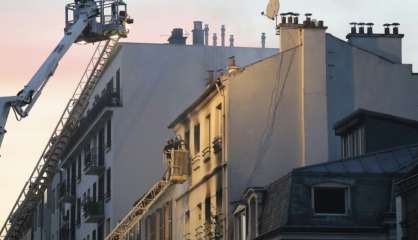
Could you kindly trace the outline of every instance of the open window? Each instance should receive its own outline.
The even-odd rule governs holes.
[[[319,215],[348,215],[350,208],[350,189],[348,185],[338,184],[320,184],[322,185],[317,185],[312,188],[312,202],[314,214]]]
[[[247,240],[248,229],[247,228],[247,210],[245,205],[239,205],[236,209],[234,213],[234,240]]]

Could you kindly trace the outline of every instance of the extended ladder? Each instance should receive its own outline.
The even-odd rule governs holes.
[[[129,231],[133,226],[141,220],[144,215],[148,210],[161,196],[167,189],[171,184],[167,177],[163,177],[163,179],[158,182],[141,198],[124,218],[113,230],[104,240],[121,240]]]
[[[57,170],[59,162],[71,136],[77,128],[80,120],[89,103],[89,100],[100,77],[109,61],[118,48],[118,44],[120,37],[115,37],[99,43],[94,52],[92,57],[79,82],[76,89],[68,103],[57,124],[49,141],[36,165],[13,207],[0,231],[0,240],[12,240],[17,239],[22,235],[29,217],[31,216],[33,209],[42,197],[49,184]]]

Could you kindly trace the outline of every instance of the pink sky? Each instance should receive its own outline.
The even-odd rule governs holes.
[[[36,163],[66,103],[79,79],[92,51],[92,46],[76,46],[70,50],[61,63],[55,75],[46,88],[42,97],[31,113],[30,117],[18,123],[11,116],[7,127],[8,133],[0,150],[0,188],[1,192],[0,207],[0,225],[3,223],[23,185]],[[181,26],[190,32],[193,20],[202,20],[210,25],[211,31],[219,31],[221,24],[225,24],[229,33],[235,34],[237,46],[260,46],[260,32],[267,32],[267,47],[278,47],[278,38],[274,34],[274,24],[260,15],[268,0],[137,0],[128,1],[130,13],[135,20],[131,36],[125,41],[138,42],[165,42],[172,28]],[[0,42],[0,51],[3,56],[0,60],[0,96],[14,95],[23,87],[63,35],[64,14],[64,1],[50,0],[35,1],[31,0],[22,0],[18,1],[5,1],[0,9],[0,27],[2,34]],[[399,0],[354,0],[350,1],[334,0],[309,1],[305,0],[282,0],[282,11],[313,12],[315,18],[324,19],[330,33],[342,38],[348,33],[349,28],[348,23],[352,21],[376,22],[376,31],[382,31],[381,25],[386,22],[401,22],[401,32],[406,34],[404,42],[404,62],[418,64],[418,19],[410,9],[418,9],[417,0],[403,0],[401,5]]]

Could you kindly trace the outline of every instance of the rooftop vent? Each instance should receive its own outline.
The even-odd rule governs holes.
[[[169,43],[175,45],[185,45],[187,37],[186,38],[183,34],[183,29],[179,28],[176,28],[172,30],[170,38],[168,40]]]
[[[203,23],[200,21],[195,21],[194,24],[194,29],[192,30],[193,34],[193,45],[204,45],[204,36]]]

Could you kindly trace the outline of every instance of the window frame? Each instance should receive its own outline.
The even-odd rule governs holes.
[[[314,216],[349,216],[351,213],[351,185],[347,184],[339,183],[324,183],[320,184],[312,185],[311,190],[311,205],[312,211]],[[338,188],[345,189],[345,212],[343,213],[317,213],[315,207],[315,189],[319,189],[317,188]]]

